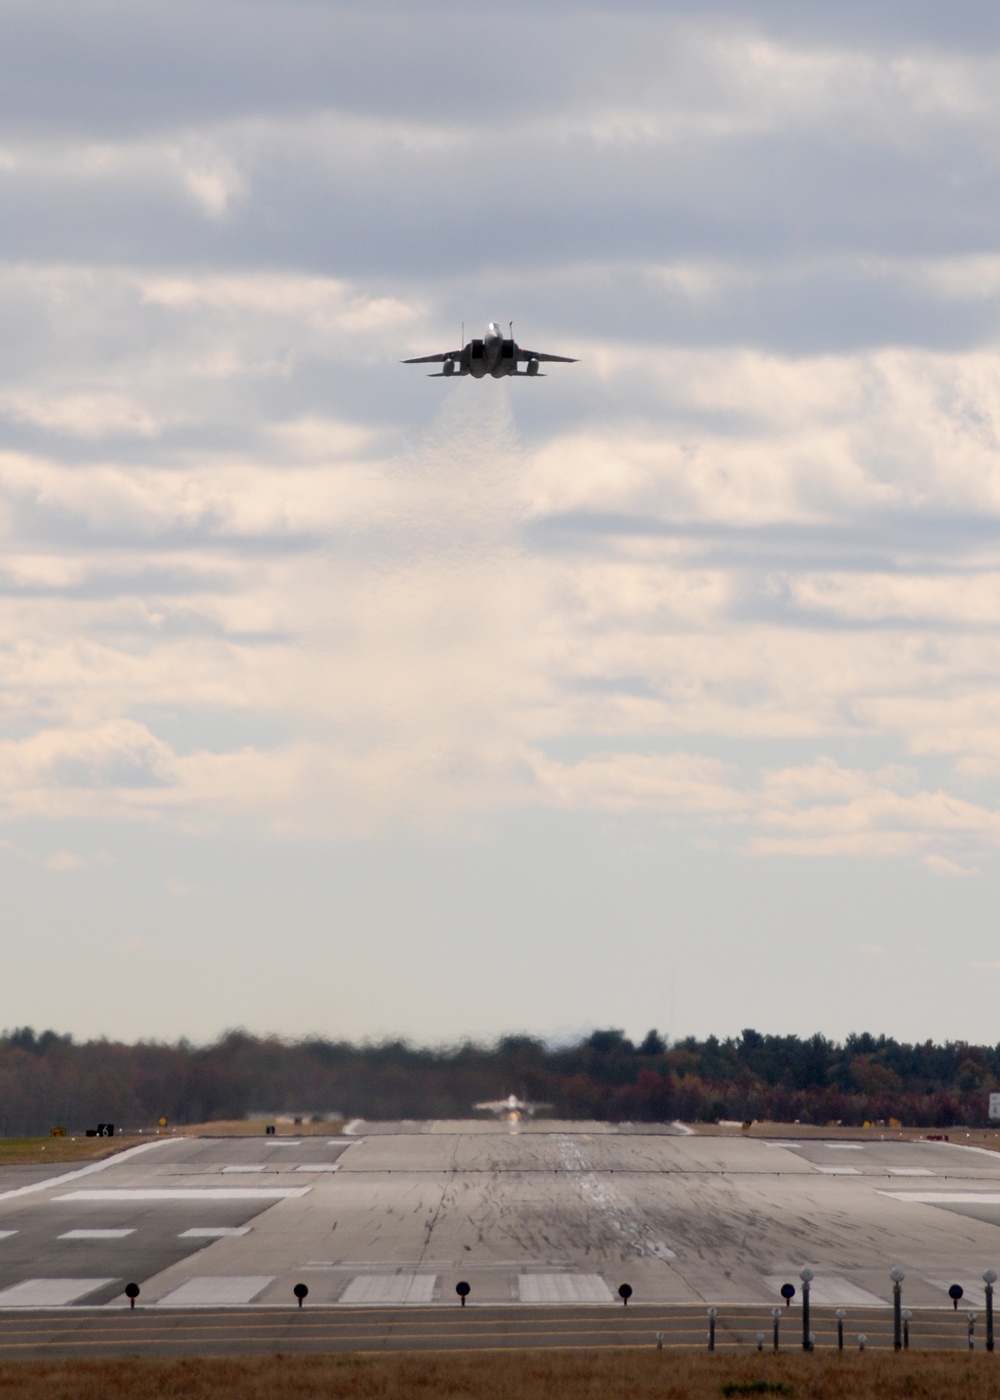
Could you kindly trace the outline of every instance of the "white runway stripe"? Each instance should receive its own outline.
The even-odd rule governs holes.
[[[79,1228],[60,1234],[57,1238],[64,1240],[88,1240],[93,1239],[106,1240],[123,1238],[135,1232],[134,1228],[115,1228],[101,1229]]]
[[[263,1173],[266,1169],[266,1164],[234,1164],[224,1166],[222,1169],[223,1174],[230,1173]]]
[[[432,1302],[436,1276],[431,1274],[363,1274],[353,1278],[341,1296],[340,1302],[348,1304],[422,1304]]]
[[[298,1165],[295,1169],[298,1172],[335,1172],[339,1170],[339,1163],[307,1163]]]
[[[952,1191],[930,1192],[893,1191],[881,1190],[878,1194],[903,1202],[936,1205],[963,1204],[1000,1205],[1000,1192],[978,1191]]]
[[[126,1188],[99,1190],[81,1190],[56,1197],[55,1201],[119,1201],[266,1200],[274,1200],[301,1196],[313,1189],[305,1186],[297,1188]]]
[[[826,1166],[813,1164],[816,1171],[822,1174],[829,1175],[862,1175],[859,1169],[852,1166]]]
[[[937,1174],[930,1169],[922,1168],[889,1168],[887,1173],[891,1176],[920,1177],[933,1177]]]
[[[10,1237],[16,1234],[18,1232],[15,1230],[0,1230],[0,1239]]]
[[[193,1227],[181,1233],[177,1238],[219,1238],[233,1236],[240,1236],[250,1233],[252,1226],[243,1226],[241,1227]]]
[[[812,1280],[810,1291],[811,1301],[816,1304],[826,1306],[884,1307],[889,1305],[886,1300],[836,1274],[822,1274]],[[774,1295],[776,1304],[780,1302],[780,1289],[783,1283],[790,1282],[798,1289],[795,1302],[801,1302],[801,1285],[797,1270],[793,1269],[786,1274],[765,1276],[763,1281]]]
[[[37,1307],[65,1305],[117,1281],[112,1278],[48,1278],[44,1279],[30,1279],[0,1291],[0,1307]]]
[[[521,1303],[609,1303],[613,1301],[611,1291],[600,1276],[592,1274],[568,1274],[520,1274],[517,1280],[518,1295]]]
[[[51,1189],[82,1177],[108,1169],[134,1157],[170,1143],[171,1139],[160,1139],[159,1141],[142,1144],[65,1174],[6,1191],[0,1192],[0,1200],[6,1200],[41,1191]]]
[[[273,1276],[204,1276],[188,1280],[159,1301],[157,1306],[206,1306],[248,1303],[274,1281]]]

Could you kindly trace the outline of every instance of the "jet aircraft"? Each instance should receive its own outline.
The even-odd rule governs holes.
[[[492,1112],[499,1118],[512,1122],[517,1122],[523,1117],[529,1117],[536,1112],[552,1107],[548,1104],[538,1103],[531,1103],[520,1100],[516,1095],[511,1094],[505,1100],[477,1103],[474,1107],[476,1111]]]
[[[529,377],[538,376],[540,362],[576,363],[573,358],[522,349],[513,338],[512,329],[509,338],[504,338],[499,323],[491,322],[485,337],[472,339],[461,349],[404,360],[403,364],[441,364],[441,371],[427,377],[449,377],[456,373],[462,376],[503,378],[508,376]]]

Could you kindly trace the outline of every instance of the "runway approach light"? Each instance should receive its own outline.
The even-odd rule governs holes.
[[[786,1303],[786,1307],[790,1307],[791,1301],[795,1294],[796,1290],[793,1284],[787,1283],[781,1286],[780,1292]]]
[[[134,1310],[136,1298],[140,1295],[140,1288],[138,1284],[134,1282],[130,1282],[126,1286],[124,1291],[126,1296],[130,1301],[130,1310]]]
[[[470,1294],[471,1290],[470,1284],[466,1281],[460,1281],[456,1286],[455,1290],[460,1299],[462,1309],[466,1304],[466,1297]]]
[[[964,1292],[962,1285],[954,1284],[949,1287],[948,1296],[953,1300],[953,1308],[957,1311],[958,1304],[963,1296]]]
[[[309,1293],[308,1286],[303,1283],[297,1283],[293,1289],[293,1293],[298,1301],[298,1306],[301,1310],[304,1300]]]
[[[624,1283],[619,1286],[618,1291],[619,1296],[622,1297],[623,1305],[627,1307],[629,1298],[632,1296],[633,1291],[631,1286],[627,1283]]]

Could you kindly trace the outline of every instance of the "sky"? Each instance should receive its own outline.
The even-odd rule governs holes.
[[[226,1029],[363,1039],[399,1034],[434,1045],[519,1030],[562,1041],[600,1026],[683,1035],[881,1031],[907,1039],[1000,1039],[1000,9],[984,0],[672,0],[470,6],[457,0],[0,0],[0,923],[6,948],[0,1022],[91,1035],[207,1041]],[[520,344],[579,359],[527,384],[432,380],[402,361],[511,320]]]

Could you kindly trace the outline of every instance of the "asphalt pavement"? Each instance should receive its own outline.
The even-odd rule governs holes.
[[[0,1350],[12,1354],[122,1348],[210,1351],[294,1346],[377,1348],[406,1345],[650,1345],[657,1330],[672,1344],[701,1344],[709,1305],[720,1308],[719,1345],[752,1344],[787,1281],[797,1288],[791,1319],[801,1299],[800,1269],[811,1268],[813,1316],[832,1328],[833,1308],[847,1309],[849,1326],[879,1339],[891,1323],[891,1267],[902,1266],[904,1298],[925,1345],[965,1340],[969,1307],[984,1326],[984,1268],[1000,1268],[1000,1154],[942,1143],[797,1141],[694,1136],[584,1123],[460,1123],[354,1125],[341,1136],[166,1139],[83,1168],[0,1170]],[[960,1313],[947,1313],[947,1289],[956,1282],[964,1289]],[[131,1312],[123,1289],[129,1281],[140,1285],[138,1308]],[[457,1283],[469,1283],[468,1307],[458,1307]],[[297,1283],[309,1289],[300,1313],[292,1291]],[[622,1283],[633,1289],[628,1310],[618,1299]]]

